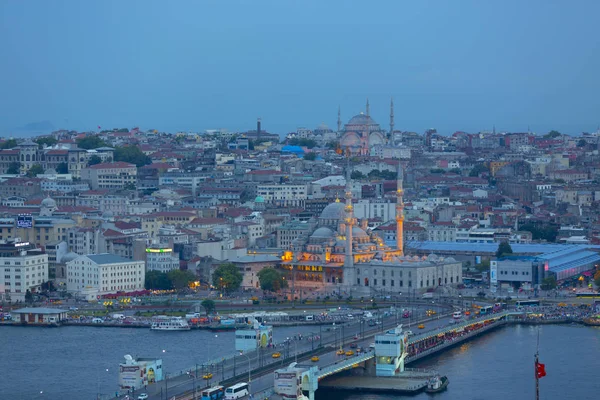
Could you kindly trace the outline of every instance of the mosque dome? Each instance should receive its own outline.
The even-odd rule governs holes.
[[[361,228],[357,226],[353,226],[352,231],[353,238],[368,238],[368,236],[366,232]]]
[[[348,123],[348,125],[367,125],[376,124],[376,122],[369,116],[363,113],[362,113],[352,117]]]
[[[316,229],[311,236],[311,238],[317,238],[322,239],[320,238],[327,239],[332,238],[335,236],[334,231],[327,227],[321,227],[317,229]]]
[[[265,201],[263,197],[261,196],[257,196],[254,201],[256,203],[264,203]]]
[[[51,208],[56,208],[57,206],[55,201],[49,197],[46,198],[41,201],[41,205],[42,207]]]
[[[320,216],[320,219],[337,220],[343,219],[345,216],[345,209],[344,211],[345,205],[340,202],[335,202],[326,206],[323,210]]]

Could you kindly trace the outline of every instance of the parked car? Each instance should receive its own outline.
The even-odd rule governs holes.
[[[137,399],[140,400],[146,400],[150,397],[147,395],[149,394],[143,393],[139,395],[138,395]]]

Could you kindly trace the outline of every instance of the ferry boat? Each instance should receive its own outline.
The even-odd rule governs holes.
[[[151,325],[151,330],[170,331],[181,331],[190,330],[190,327],[186,320],[181,317],[157,316],[158,317],[153,317]]]

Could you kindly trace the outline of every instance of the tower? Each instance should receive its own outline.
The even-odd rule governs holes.
[[[393,136],[394,128],[394,105],[393,98],[391,98],[390,107],[390,138],[394,137]]]
[[[368,98],[367,97],[366,104],[366,116],[369,117],[370,117],[370,107]]]
[[[396,241],[397,249],[400,250],[400,255],[404,255],[403,250],[403,223],[404,219],[403,212],[404,208],[403,199],[403,173],[401,164],[399,162],[397,173],[397,190],[396,195],[397,199],[396,208],[396,221],[397,225],[396,230]]]
[[[341,107],[339,106],[338,105],[337,123],[337,132],[341,132],[342,128],[341,111]]]
[[[352,233],[353,225],[356,223],[353,215],[352,194],[352,190],[350,166],[350,153],[347,157],[346,183],[345,196],[345,216],[346,240],[345,257],[343,271],[343,284],[347,286],[353,285],[355,280],[355,275],[352,244],[353,246]]]
[[[258,140],[260,139],[261,131],[261,120],[260,116],[257,120],[257,132],[256,139]]]

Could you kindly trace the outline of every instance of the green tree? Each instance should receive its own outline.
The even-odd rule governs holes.
[[[39,164],[33,164],[29,170],[28,170],[26,175],[29,177],[35,177],[39,174],[43,174],[45,172],[44,171],[43,167]]]
[[[462,173],[462,170],[459,168],[454,168],[452,169],[451,169],[447,172],[453,173],[459,175],[463,174]]]
[[[443,169],[439,168],[433,168],[435,169],[430,169],[430,173],[433,174],[443,174],[445,171]]]
[[[508,242],[506,241],[502,241],[499,245],[497,250],[496,252],[496,256],[497,258],[501,257],[505,255],[512,254],[513,252],[512,248]]]
[[[62,174],[66,174],[69,172],[68,169],[68,164],[65,162],[60,162],[62,163],[58,164],[56,169],[57,173]]]
[[[351,175],[351,179],[356,180],[360,180],[365,178],[365,175],[360,171],[352,171]]]
[[[532,240],[545,240],[549,242],[555,242],[558,232],[557,228],[546,224],[541,224],[535,225],[531,223],[526,223],[518,228],[522,231],[528,231],[532,233]]]
[[[33,301],[33,295],[29,289],[27,289],[25,295],[25,301],[28,303],[32,303]]]
[[[86,149],[95,149],[101,147],[107,147],[109,146],[100,136],[96,135],[90,135],[83,138],[77,140],[77,144],[79,148]]]
[[[335,141],[331,141],[326,144],[326,148],[334,150],[339,148],[339,142]]]
[[[17,143],[16,139],[10,139],[0,143],[0,149],[11,149],[18,146],[18,141]]]
[[[541,286],[542,290],[551,290],[556,288],[557,287],[557,283],[556,278],[554,275],[550,275],[542,280],[542,282]]]
[[[102,159],[97,155],[92,155],[89,159],[88,161],[88,165],[91,166],[96,165],[102,163]]]
[[[145,288],[151,290],[168,290],[172,289],[172,284],[167,274],[159,271],[148,271],[145,275]]]
[[[19,174],[20,172],[21,164],[18,162],[11,162],[8,167],[7,172],[7,174]]]
[[[215,270],[213,274],[213,286],[223,291],[230,292],[237,290],[240,286],[243,280],[243,276],[236,265],[231,263],[225,263],[218,266]]]
[[[311,149],[317,146],[317,142],[311,139],[297,138],[293,138],[295,139],[290,139],[288,142],[289,145],[303,146],[308,148]]]
[[[481,263],[476,265],[475,268],[480,272],[482,272],[489,271],[490,265],[490,261],[488,260],[483,260]]]
[[[312,161],[316,160],[317,156],[317,154],[313,152],[309,153],[304,154],[304,160]]]
[[[209,299],[205,299],[201,302],[201,306],[205,309],[207,315],[208,315],[212,314],[215,310],[216,308],[215,303],[213,300]]]
[[[585,147],[587,144],[586,140],[582,138],[582,139],[579,140],[577,144],[577,147]]]
[[[188,287],[190,283],[196,281],[196,276],[190,271],[185,271],[177,269],[169,272],[167,274],[173,288],[179,290]]]
[[[469,174],[470,177],[478,177],[481,173],[490,171],[489,170],[487,166],[486,168],[486,165],[482,163],[474,165]]]
[[[146,165],[151,163],[151,158],[142,152],[139,147],[135,146],[124,146],[115,148],[114,157],[114,161],[119,161],[126,162],[134,164],[139,167]]]
[[[286,281],[281,273],[273,268],[263,268],[257,275],[259,279],[261,288],[262,290],[273,291],[278,291],[288,286],[288,282]]]
[[[42,148],[52,146],[58,143],[58,140],[51,136],[44,136],[46,137],[41,137],[36,139],[35,141],[39,146],[39,148]]]
[[[545,139],[552,139],[561,136],[561,133],[555,130],[552,130],[545,135],[544,136]]]

